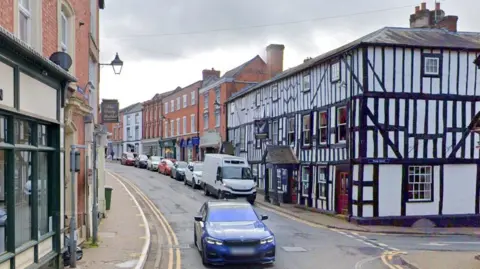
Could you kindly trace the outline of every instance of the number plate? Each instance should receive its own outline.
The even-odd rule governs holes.
[[[255,253],[255,249],[254,248],[242,247],[234,247],[233,249],[232,247],[230,251],[232,255],[251,255]]]

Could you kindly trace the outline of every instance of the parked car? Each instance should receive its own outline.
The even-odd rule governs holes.
[[[133,166],[135,163],[135,157],[134,153],[130,152],[124,152],[122,155],[121,159],[121,163],[122,165],[126,165]]]
[[[244,197],[253,205],[256,198],[256,179],[252,174],[250,166],[245,158],[223,154],[205,154],[204,167],[205,172],[203,173],[204,191],[205,195],[211,195],[215,196],[219,199],[228,198]]]
[[[185,172],[188,166],[188,163],[183,161],[180,161],[175,163],[171,171],[171,178],[173,178],[179,181],[182,181],[185,175]]]
[[[147,170],[153,171],[157,171],[158,170],[158,166],[162,158],[163,157],[157,156],[151,156],[148,158],[147,165]]]
[[[194,243],[200,253],[203,265],[214,264],[247,264],[251,263],[270,264],[274,264],[275,258],[276,244],[274,234],[262,221],[269,218],[265,215],[258,215],[250,204],[244,201],[223,201],[208,201],[203,204],[197,216],[194,217]]]
[[[135,167],[140,168],[145,168],[147,167],[147,163],[148,159],[147,155],[138,155],[137,159],[136,157],[135,160]]]
[[[170,175],[171,171],[174,165],[174,161],[175,162],[177,161],[173,159],[164,159],[159,163],[158,168],[159,173],[166,175]]]
[[[185,185],[189,185],[193,187],[195,189],[203,186],[202,176],[203,172],[203,162],[193,162],[189,164],[188,168],[185,173],[184,182]]]

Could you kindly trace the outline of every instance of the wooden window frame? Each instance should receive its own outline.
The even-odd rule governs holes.
[[[318,115],[317,124],[317,133],[318,145],[327,145],[329,140],[329,115],[328,111],[324,110],[323,111],[319,111],[317,115]],[[325,114],[326,116],[326,125],[324,126],[321,125],[322,114]],[[326,133],[325,141],[323,143],[322,140],[322,133],[323,129]]]
[[[311,113],[307,113],[302,115],[302,126],[301,133],[302,147],[311,147],[312,145],[312,117]],[[306,120],[308,119],[308,125],[306,121]],[[307,140],[308,137],[308,142]]]
[[[274,85],[273,84],[271,88],[272,94],[272,102],[278,101],[280,99],[279,95],[279,91],[278,86],[279,85],[275,84]]]
[[[305,92],[310,92],[311,90],[311,73],[309,72],[304,74],[303,73],[302,82],[302,91]]]
[[[341,79],[341,65],[340,61],[335,61],[330,64],[330,77],[331,83],[335,83],[340,81]],[[338,73],[333,73],[337,71],[338,70]],[[338,68],[337,67],[338,65]]]
[[[296,135],[296,127],[295,125],[296,121],[295,117],[288,117],[287,120],[286,132],[287,134],[286,141],[287,145],[291,146],[291,145],[295,143]],[[291,124],[290,126],[290,121],[293,120],[293,130],[290,130]],[[290,134],[292,134],[293,132],[293,136],[292,140],[294,141],[290,141]]]
[[[430,77],[437,78],[442,76],[442,69],[443,67],[442,62],[442,58],[443,58],[441,54],[429,53],[424,53],[422,54],[421,63],[421,67],[422,77]],[[427,71],[427,64],[429,60],[435,60],[437,61],[437,65],[438,71],[437,73]]]
[[[328,195],[328,171],[327,167],[317,167],[317,198],[321,200],[326,200]],[[325,193],[323,194],[325,195],[321,195],[322,186],[324,186]],[[323,169],[324,173],[320,173]],[[325,176],[321,177],[323,176],[319,176],[323,174]]]
[[[410,165],[407,169],[407,202],[412,203],[419,203],[434,202],[434,167],[429,165]],[[415,197],[416,195],[421,193],[427,196],[419,197]],[[424,178],[422,183],[421,178]],[[417,169],[420,171],[415,171]]]
[[[346,143],[346,142],[348,138],[347,131],[348,133],[348,111],[346,106],[344,105],[336,107],[336,120],[335,124],[336,128],[335,133],[335,139],[336,143]],[[344,123],[340,123],[341,117],[340,111],[343,109],[345,109],[345,113],[347,114]],[[340,139],[340,135],[342,126],[345,126],[345,139]]]

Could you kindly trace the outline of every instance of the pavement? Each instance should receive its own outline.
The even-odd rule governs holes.
[[[298,208],[288,205],[275,206],[263,202],[263,197],[258,194],[255,208],[259,214],[266,214],[270,217],[265,222],[275,234],[277,243],[277,262],[270,268],[297,269],[321,268],[332,269],[375,269],[402,268],[421,269],[440,268],[457,269],[480,268],[480,262],[474,258],[480,247],[476,229],[441,229],[434,232],[411,228],[359,226],[338,218]],[[107,163],[107,169],[123,179],[133,183],[147,196],[161,212],[172,228],[177,238],[181,254],[181,268],[188,269],[206,268],[201,264],[201,258],[193,243],[193,219],[204,202],[214,198],[204,196],[202,190],[195,190],[174,179],[147,170],[124,166],[114,163]]]
[[[77,268],[84,269],[94,269],[141,268],[145,262],[148,249],[150,242],[150,235],[144,214],[134,197],[129,193],[122,183],[107,174],[106,179],[106,184],[113,187],[111,210],[107,213],[107,217],[101,221],[98,234],[99,240],[98,246],[92,246],[88,241],[84,243],[82,247],[84,252],[83,259],[77,262]]]

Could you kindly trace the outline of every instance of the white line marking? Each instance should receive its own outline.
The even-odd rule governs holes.
[[[388,245],[383,243],[377,243],[378,245],[384,247],[388,247]]]
[[[350,232],[354,235],[358,236],[360,235],[356,232]]]
[[[399,249],[391,247],[387,247],[391,250],[396,251],[401,251]]]

